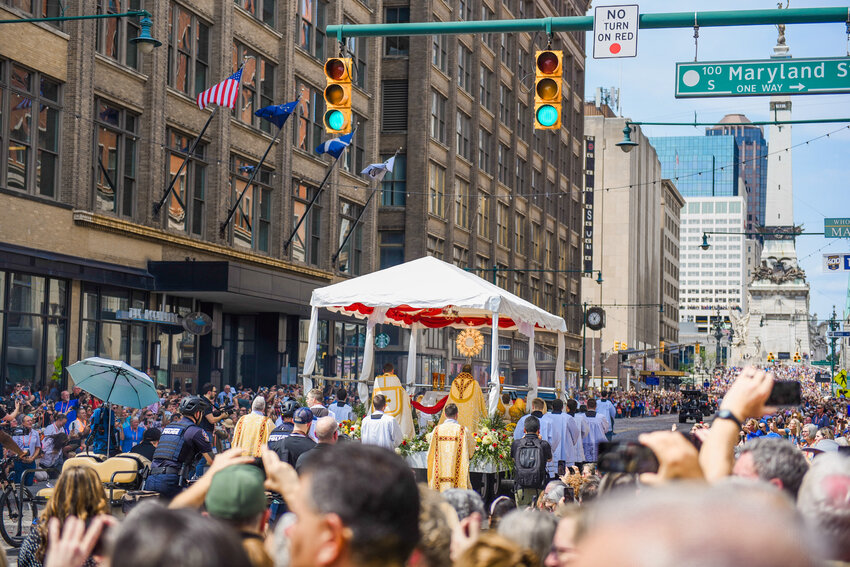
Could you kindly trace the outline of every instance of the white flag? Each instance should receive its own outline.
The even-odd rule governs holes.
[[[367,175],[372,179],[374,179],[380,182],[388,171],[392,173],[394,165],[395,155],[382,163],[368,165],[361,173]]]

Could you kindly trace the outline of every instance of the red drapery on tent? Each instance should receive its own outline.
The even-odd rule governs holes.
[[[411,400],[410,404],[417,410],[430,415],[433,415],[441,412],[447,401],[448,394],[441,399],[433,406],[425,406],[415,401]]]

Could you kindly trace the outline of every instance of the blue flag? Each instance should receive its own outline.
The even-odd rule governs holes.
[[[282,128],[288,118],[295,110],[299,101],[297,98],[295,101],[279,105],[273,105],[261,108],[255,112],[256,116],[263,118],[271,122],[280,128]]]
[[[335,158],[339,158],[344,150],[350,145],[353,136],[353,132],[330,140],[325,142],[316,148],[316,153],[321,154],[326,153],[331,155]]]

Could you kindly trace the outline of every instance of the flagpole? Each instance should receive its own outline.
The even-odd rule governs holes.
[[[347,146],[335,159],[327,171],[325,176],[308,205],[305,211],[294,228],[290,236],[284,244],[283,247],[283,251],[286,251],[297,233],[298,230],[305,220],[318,198],[331,173],[342,155],[347,148]],[[353,135],[359,126],[359,122],[354,128],[352,135],[352,143],[353,141]]]
[[[240,193],[236,202],[230,210],[226,218],[220,225],[220,236],[223,237],[228,226],[240,204],[247,190],[253,183],[254,179],[264,162],[272,147],[277,140],[282,130],[283,125],[281,125],[272,139],[259,162],[254,168],[248,182]]]
[[[216,105],[199,134],[194,140],[180,167],[176,173],[172,178],[168,187],[161,199],[153,205],[153,215],[157,216],[160,210],[164,205],[167,199],[171,193],[178,178],[194,152],[198,144],[205,133],[213,118],[216,114],[219,107],[220,106]]]
[[[332,258],[332,264],[335,263],[360,221],[367,209],[372,199],[377,191],[377,187],[376,186],[365,204],[361,212],[347,233],[342,243],[337,251]],[[393,159],[397,156],[401,149],[400,147],[390,159]]]

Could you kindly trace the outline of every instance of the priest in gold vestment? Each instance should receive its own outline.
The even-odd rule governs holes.
[[[487,415],[485,400],[480,386],[471,374],[471,366],[466,364],[452,382],[448,403],[455,404],[458,409],[457,422],[472,432],[477,432],[480,428],[479,421]],[[447,419],[445,410],[440,420],[440,425]]]
[[[232,446],[242,448],[243,456],[260,457],[268,442],[269,435],[275,427],[273,422],[265,415],[266,401],[262,396],[256,396],[252,403],[252,412],[240,418],[234,430]]]
[[[395,418],[399,424],[404,438],[413,438],[415,433],[409,396],[403,387],[399,378],[394,374],[394,367],[390,362],[383,366],[384,374],[376,377],[372,394],[374,399],[374,395],[383,394],[386,399],[386,405],[384,413]],[[374,408],[370,408],[370,414],[374,413]]]
[[[459,408],[455,403],[448,403],[444,409],[445,421],[436,427],[429,435],[429,448],[427,458],[427,477],[429,487],[440,492],[453,488],[470,489],[471,485],[469,478],[469,463],[475,449],[475,443],[470,430],[458,422]]]

